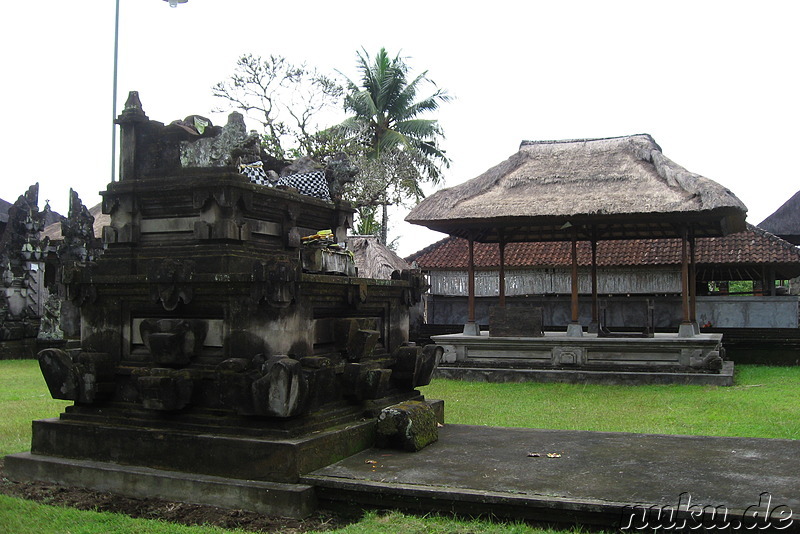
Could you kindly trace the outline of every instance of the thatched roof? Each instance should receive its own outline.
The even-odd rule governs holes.
[[[499,241],[499,228],[504,228],[506,241],[537,241],[569,239],[571,232],[562,229],[565,225],[587,231],[593,225],[599,233],[597,239],[618,239],[678,236],[677,225],[691,223],[697,236],[717,236],[743,230],[746,211],[744,204],[729,190],[711,180],[690,172],[665,157],[651,136],[643,134],[616,138],[557,141],[523,141],[517,153],[479,176],[460,185],[439,191],[423,201],[408,214],[406,221],[453,235],[467,237],[471,231],[476,241]]]
[[[375,236],[347,236],[347,247],[353,254],[359,277],[383,279],[390,279],[393,271],[397,270],[410,269],[409,264],[387,247],[379,243]]]
[[[781,237],[795,244],[800,244],[800,190],[795,194],[777,210],[758,225],[760,227],[765,230]]]
[[[0,223],[8,223],[8,214],[9,210],[14,204],[3,199],[0,199]],[[60,214],[56,212],[52,211],[48,211],[45,217],[45,224],[52,224],[52,223],[60,220]]]
[[[104,214],[102,212],[102,204],[98,204],[88,210],[89,212],[94,218],[93,228],[95,237],[99,237],[102,236],[102,227],[110,225],[110,215]],[[49,237],[51,241],[62,240],[62,232],[60,220],[59,218],[59,222],[55,222],[45,227],[42,234],[42,237]]]

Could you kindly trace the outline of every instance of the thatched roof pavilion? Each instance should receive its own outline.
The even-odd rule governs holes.
[[[732,192],[711,180],[690,172],[665,157],[657,143],[647,134],[622,137],[557,141],[523,141],[517,153],[479,176],[460,185],[434,193],[410,212],[406,221],[469,240],[470,319],[464,331],[475,334],[473,242],[499,242],[501,260],[500,305],[505,305],[503,271],[505,242],[572,241],[572,322],[568,328],[569,335],[579,335],[577,279],[577,240],[590,240],[592,245],[593,316],[596,319],[596,244],[599,239],[682,238],[684,316],[683,335],[689,335],[690,326],[695,321],[689,255],[693,255],[694,238],[721,236],[745,230],[746,207]]]
[[[680,237],[679,227],[691,224],[696,237],[718,236],[745,230],[746,207],[734,194],[714,181],[688,171],[664,156],[658,144],[647,134],[613,138],[554,141],[523,141],[517,153],[479,176],[460,185],[439,191],[423,201],[408,214],[406,221],[446,233],[485,242],[501,241],[499,230],[505,228],[505,242],[530,241],[570,240],[570,232],[561,229],[566,224],[580,228],[596,227],[598,239]]]
[[[352,251],[359,276],[363,278],[391,279],[393,272],[411,268],[407,262],[386,246],[381,244],[376,236],[368,235],[347,236],[346,242],[348,250]]]
[[[796,245],[800,245],[800,191],[799,191],[773,213],[757,226],[788,241]]]

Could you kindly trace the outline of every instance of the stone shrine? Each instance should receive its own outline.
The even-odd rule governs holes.
[[[134,92],[118,120],[121,130],[120,180],[103,191],[103,211],[112,217],[104,232],[105,254],[64,268],[62,278],[69,300],[81,310],[81,348],[74,350],[46,349],[38,357],[52,397],[74,401],[58,419],[34,421],[31,452],[7,457],[6,470],[14,477],[52,481],[139,496],[151,496],[297,517],[309,514],[316,506],[313,487],[297,483],[301,475],[374,445],[377,417],[383,408],[403,402],[425,400],[415,388],[428,384],[442,348],[408,344],[408,309],[419,300],[425,285],[419,273],[404,271],[388,281],[333,274],[319,256],[331,255],[338,266],[347,253],[334,246],[343,241],[354,211],[347,202],[304,196],[290,186],[270,187],[251,183],[236,167],[250,143],[245,132],[206,125],[201,133],[147,119]],[[222,155],[200,167],[181,164],[200,138]],[[313,273],[303,264],[310,246],[316,248]],[[442,402],[428,402],[441,421]],[[302,238],[319,234],[323,242],[308,243]],[[213,146],[214,138],[226,139],[221,146]]]

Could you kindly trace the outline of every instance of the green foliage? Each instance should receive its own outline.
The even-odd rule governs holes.
[[[319,159],[336,151],[339,140],[331,138],[331,132],[325,133],[319,121],[329,112],[340,107],[345,90],[334,78],[304,64],[296,65],[281,56],[271,55],[265,58],[247,53],[238,59],[234,73],[228,80],[217,83],[213,88],[214,96],[227,100],[234,108],[242,111],[248,117],[259,122],[263,128],[263,146],[267,153],[279,159],[295,158],[305,154]]]
[[[431,95],[418,100],[418,93],[426,83],[436,86],[427,76],[426,71],[409,80],[409,67],[398,54],[393,60],[383,47],[373,59],[365,50],[357,54],[357,68],[362,76],[358,82],[347,79],[348,87],[344,102],[346,110],[353,115],[338,126],[339,131],[364,149],[355,158],[360,171],[357,180],[348,191],[347,196],[358,208],[382,206],[381,241],[385,244],[388,225],[387,206],[419,202],[424,196],[421,185],[425,183],[438,184],[441,179],[442,168],[451,163],[438,143],[444,136],[438,121],[420,116],[439,109],[440,104],[451,100],[446,91],[437,88]]]
[[[358,210],[356,223],[354,230],[357,235],[379,235],[380,231],[380,224],[377,218],[377,210],[373,205],[368,207],[364,207]]]
[[[728,292],[735,294],[753,294],[753,281],[749,280],[744,281],[729,281]]]
[[[359,218],[379,220],[381,243],[386,243],[389,224],[386,206],[415,204],[423,198],[422,183],[440,183],[442,170],[451,163],[439,145],[443,133],[438,121],[421,116],[439,109],[440,104],[449,101],[446,91],[437,88],[427,97],[418,99],[418,94],[425,84],[435,85],[427,76],[427,71],[412,78],[403,57],[390,58],[385,49],[381,49],[374,59],[365,51],[357,54],[357,68],[362,76],[357,83],[347,78],[347,92],[334,78],[304,64],[296,65],[280,56],[261,57],[248,53],[239,58],[233,76],[213,86],[213,94],[262,125],[262,146],[267,153],[279,159],[294,159],[306,155],[318,161],[337,153],[345,153],[360,170],[354,183],[345,188],[344,197],[359,209]],[[336,126],[323,128],[324,120],[334,118],[333,110],[343,107],[352,116]],[[373,208],[381,206],[380,219]]]

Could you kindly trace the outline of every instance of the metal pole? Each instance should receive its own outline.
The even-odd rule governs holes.
[[[115,182],[116,170],[116,126],[115,121],[117,113],[117,89],[118,67],[118,54],[119,32],[119,15],[120,9],[119,0],[116,0],[115,25],[114,52],[113,71],[112,120],[112,138],[111,161],[111,182]]]

